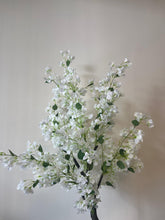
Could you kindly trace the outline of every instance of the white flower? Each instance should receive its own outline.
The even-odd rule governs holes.
[[[90,114],[88,117],[88,119],[92,119],[93,118],[93,114]]]
[[[120,136],[126,137],[127,136],[129,132],[128,129],[124,129],[120,131]]]
[[[128,58],[125,58],[124,61],[125,63],[129,62]]]
[[[154,127],[154,124],[152,119],[148,119],[147,122],[147,126],[150,128]]]
[[[51,72],[52,71],[51,67],[47,66],[45,69],[45,72],[46,74]]]
[[[113,97],[113,92],[109,91],[107,93],[107,100],[111,101]]]
[[[143,135],[142,130],[138,130],[137,135],[136,133],[135,144],[139,144],[138,143],[143,141]]]
[[[21,190],[25,192],[24,193],[28,194],[32,194],[33,192],[32,188],[33,182],[31,181],[24,181],[26,180],[22,181],[22,179],[19,184],[17,186],[17,190]]]
[[[87,161],[90,165],[92,162],[92,157],[88,154],[90,153],[85,152],[85,157],[84,155],[83,160],[87,160]]]
[[[141,121],[144,117],[144,114],[139,112],[135,112],[134,115],[137,121]]]

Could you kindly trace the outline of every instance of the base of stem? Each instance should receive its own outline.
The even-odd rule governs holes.
[[[99,220],[97,216],[97,211],[95,207],[93,207],[90,213],[91,217],[92,220]]]

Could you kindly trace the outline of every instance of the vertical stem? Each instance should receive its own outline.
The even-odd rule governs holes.
[[[91,210],[90,215],[91,213],[91,219],[94,220],[99,220],[97,215],[97,211],[96,207],[93,207]],[[103,178],[103,173],[102,173],[99,180],[97,188],[99,189],[99,188],[101,184],[101,182]]]
[[[97,216],[97,211],[95,207],[93,207],[90,213],[91,215],[91,219],[94,220],[99,220]]]
[[[101,182],[103,178],[103,173],[102,173],[99,180],[98,185],[97,189],[98,187],[98,190],[101,184]]]

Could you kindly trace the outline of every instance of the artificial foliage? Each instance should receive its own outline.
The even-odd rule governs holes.
[[[63,74],[56,75],[49,66],[45,70],[46,75],[45,79],[45,83],[53,85],[53,97],[47,108],[47,118],[40,123],[40,127],[43,135],[46,142],[51,142],[54,153],[47,152],[43,146],[35,142],[27,144],[27,151],[18,155],[11,150],[8,153],[0,152],[0,159],[4,166],[10,169],[16,165],[22,168],[28,168],[32,169],[33,179],[23,180],[18,184],[17,189],[22,190],[26,193],[32,193],[36,187],[50,187],[57,184],[61,184],[68,189],[75,187],[80,196],[78,201],[75,204],[78,210],[82,212],[89,210],[92,220],[98,220],[97,213],[97,208],[100,201],[100,196],[99,189],[103,186],[116,188],[118,182],[118,178],[121,173],[134,173],[138,172],[142,169],[143,165],[137,155],[140,143],[143,141],[143,131],[138,127],[143,123],[149,127],[153,127],[153,120],[148,116],[139,112],[135,112],[129,128],[125,128],[120,131],[118,141],[113,137],[112,132],[115,125],[115,117],[118,112],[116,102],[122,95],[120,91],[121,84],[118,80],[125,75],[126,69],[131,65],[127,58],[119,65],[111,64],[110,69],[105,78],[97,83],[93,80],[89,81],[84,88],[80,85],[80,79],[75,70],[71,65],[74,58],[69,51],[61,51],[62,59],[60,64],[64,71]],[[84,97],[87,93],[90,98],[88,109]]]

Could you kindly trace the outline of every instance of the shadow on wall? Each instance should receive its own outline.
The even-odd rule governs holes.
[[[154,122],[155,126],[153,129],[143,128],[145,134],[144,138],[144,142],[141,144],[142,148],[140,150],[140,157],[144,164],[144,168],[140,174],[132,175],[127,176],[127,178],[123,178],[121,186],[121,192],[123,196],[128,194],[138,201],[139,205],[142,209],[146,208],[142,205],[145,201],[149,205],[151,209],[154,208],[160,211],[160,216],[163,211],[163,207],[165,202],[165,193],[164,188],[165,184],[164,169],[165,158],[164,160],[165,147],[164,142],[165,144],[164,125],[164,118],[163,110],[165,106],[163,94],[165,94],[165,89],[162,87],[156,88],[152,88],[151,96],[148,96],[150,99],[145,109],[146,113],[150,114]],[[124,111],[127,115],[131,108],[135,110],[133,104],[127,103]]]
[[[121,178],[120,191],[122,196],[126,196],[130,195],[136,201],[140,204],[142,200],[148,202],[151,207],[160,205],[159,209],[163,212],[163,207],[161,207],[165,202],[165,198],[164,187],[165,183],[164,170],[164,164],[165,160],[164,157],[165,151],[164,142],[165,144],[164,126],[163,122],[165,118],[163,110],[165,106],[163,99],[164,99],[165,89],[162,85],[154,88],[152,87],[147,95],[147,103],[142,104],[143,113],[149,114],[152,118],[154,122],[155,126],[152,130],[144,126],[138,128],[144,130],[144,141],[141,145],[141,148],[139,152],[139,156],[144,164],[144,168],[141,173],[134,175],[129,175],[125,177]],[[133,118],[133,114],[136,110],[136,103],[132,103],[127,99],[125,98],[120,100],[118,104],[120,114],[117,116],[116,125],[113,132],[115,139],[116,139],[120,129],[127,127],[129,127]],[[83,77],[86,82],[93,77],[92,73],[95,71],[95,67],[91,66],[83,66],[84,71],[92,74],[84,74]],[[95,76],[97,81],[100,76]]]

